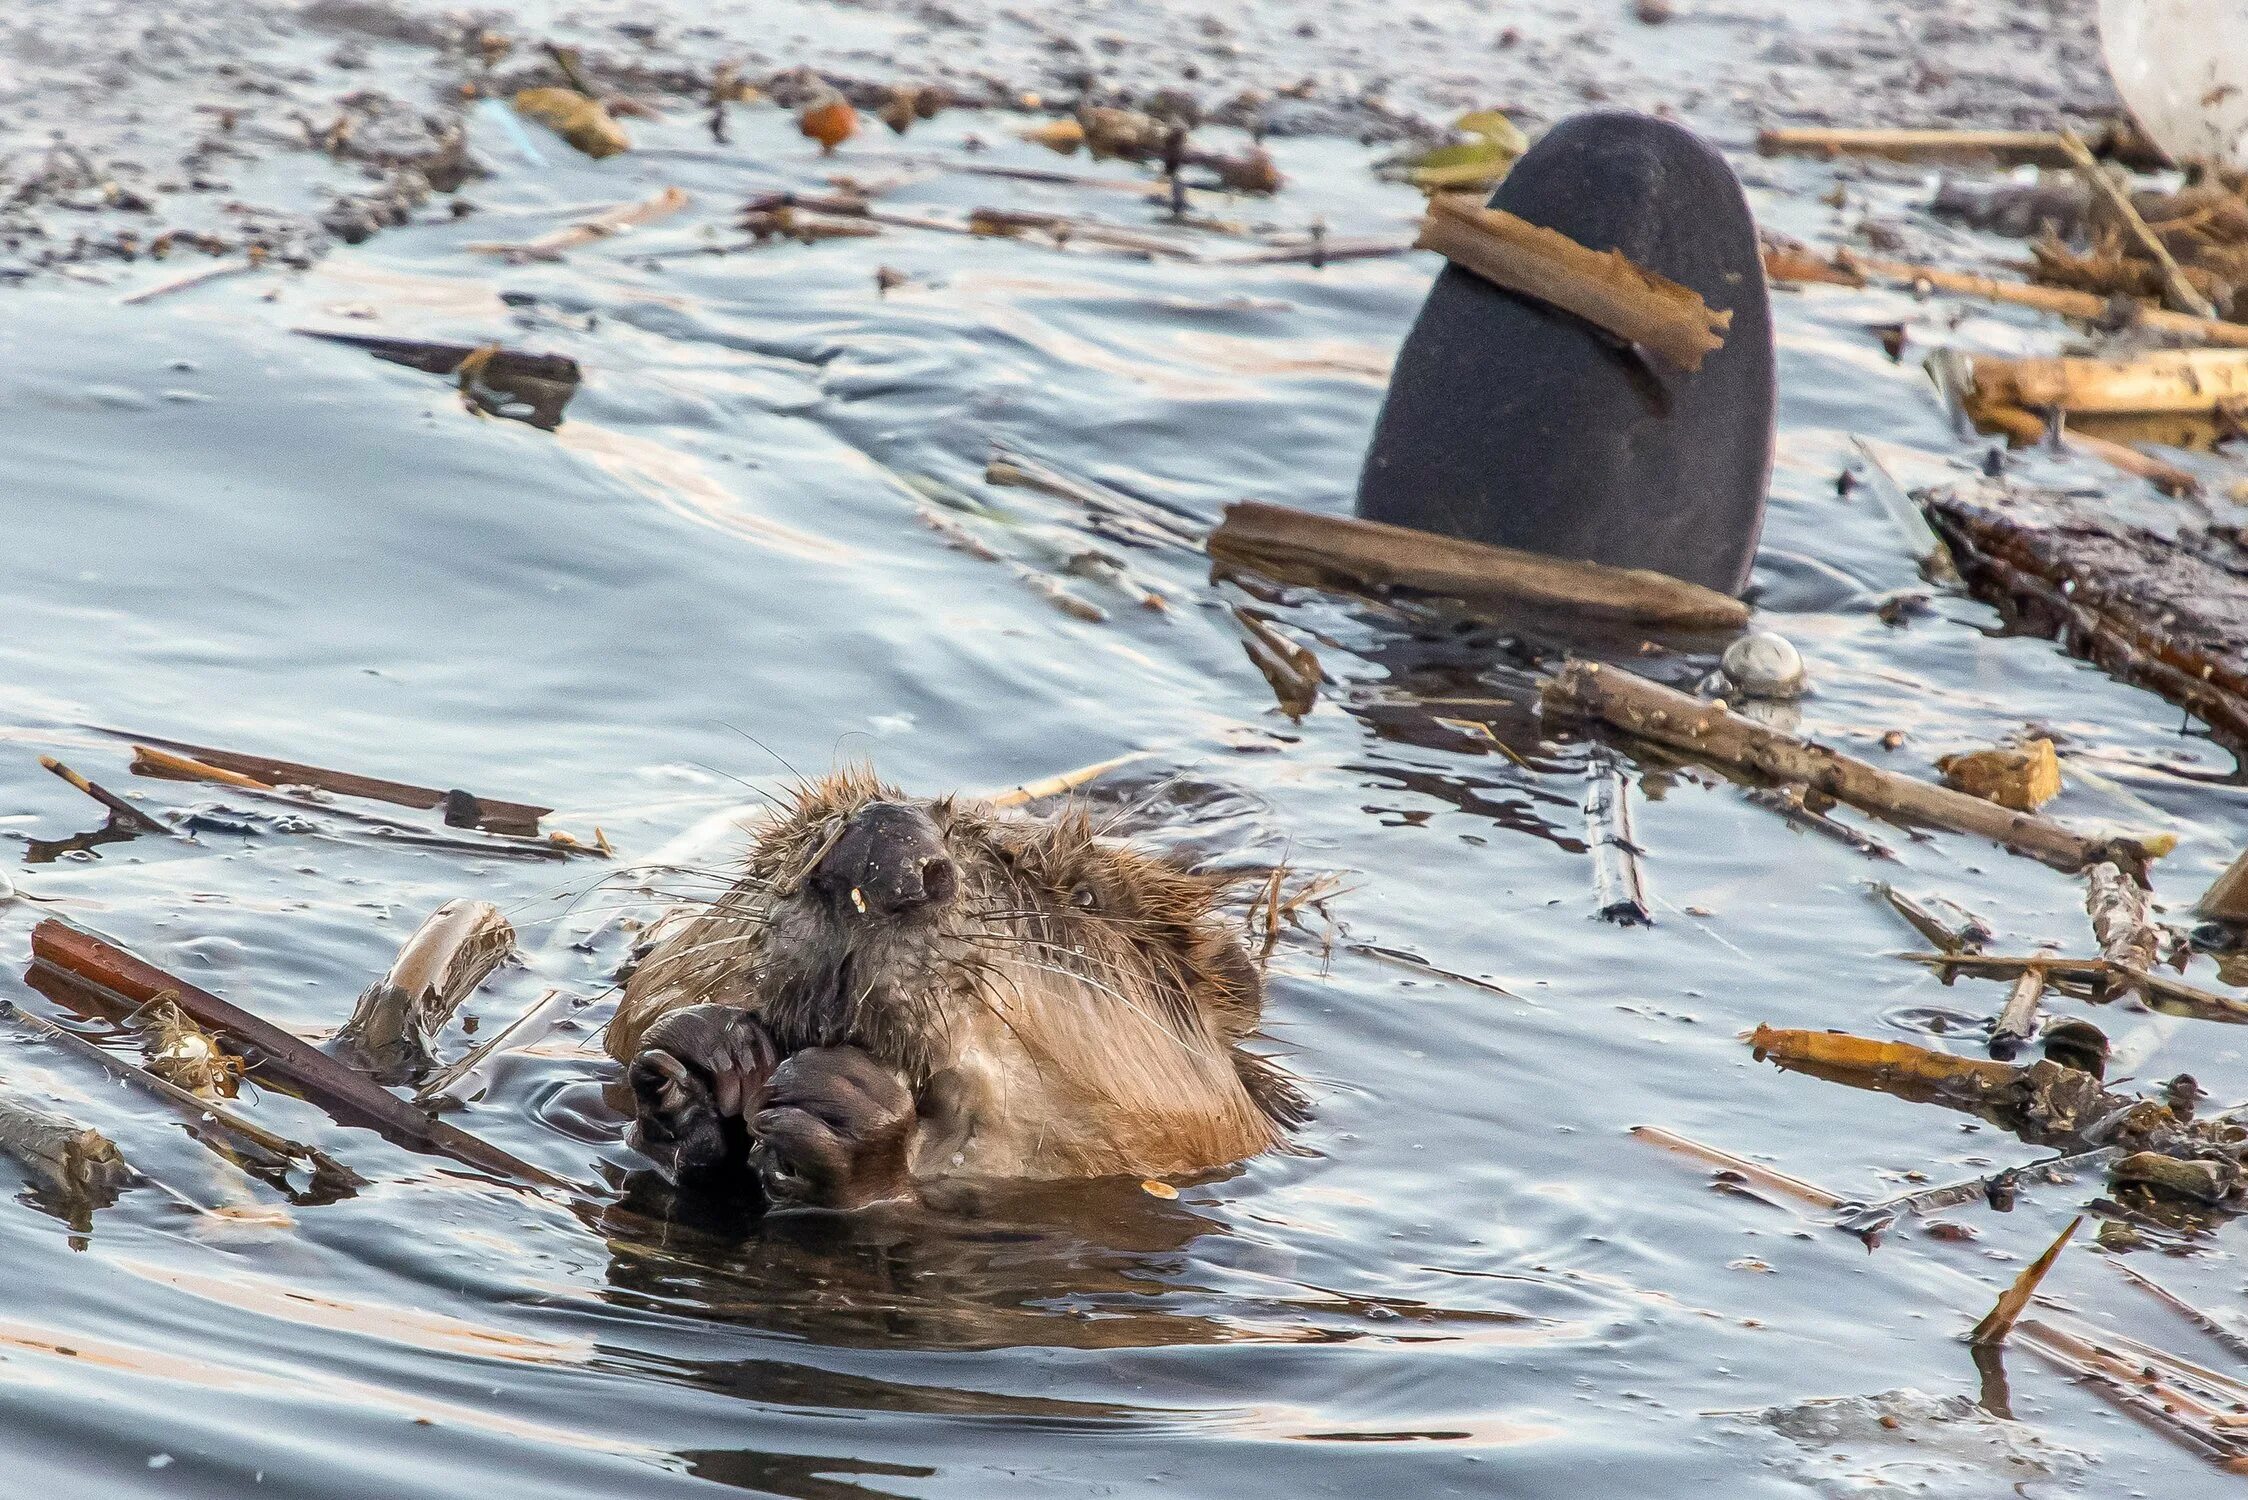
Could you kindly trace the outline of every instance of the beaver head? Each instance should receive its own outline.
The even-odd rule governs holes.
[[[686,929],[658,946],[632,979],[610,1045],[622,1057],[655,1017],[681,1005],[726,1001],[754,1010],[783,1054],[811,1047],[856,1045],[897,1071],[921,1104],[925,1143],[917,1170],[1048,1176],[1176,1172],[1230,1162],[1271,1147],[1302,1113],[1302,1098],[1277,1066],[1240,1046],[1258,1024],[1263,984],[1226,913],[1234,882],[1100,836],[1081,808],[1044,818],[1012,814],[967,798],[912,799],[857,768],[802,785],[758,824],[737,885]]]

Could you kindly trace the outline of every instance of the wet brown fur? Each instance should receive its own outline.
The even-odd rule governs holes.
[[[1304,1111],[1302,1096],[1278,1065],[1243,1048],[1259,1024],[1263,984],[1225,912],[1236,883],[1100,837],[1082,809],[1043,818],[1005,813],[966,798],[922,802],[960,871],[959,901],[931,924],[855,922],[828,911],[807,878],[850,815],[872,802],[909,800],[857,767],[805,785],[754,828],[752,848],[731,891],[660,938],[631,978],[607,1039],[612,1055],[629,1060],[651,1023],[680,1006],[716,1002],[744,1006],[760,1016],[784,1054],[807,1046],[854,1042],[897,1070],[925,1107],[913,1167],[920,1178],[959,1174],[1044,1178],[1178,1174],[1226,1164],[1277,1146]]]

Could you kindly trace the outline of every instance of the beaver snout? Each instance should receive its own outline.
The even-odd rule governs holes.
[[[813,872],[813,883],[833,900],[863,916],[897,917],[916,912],[935,912],[949,906],[958,894],[959,874],[936,825],[922,808],[897,803],[875,802],[854,813]]]

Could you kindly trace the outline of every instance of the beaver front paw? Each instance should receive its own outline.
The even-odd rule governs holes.
[[[897,1075],[858,1047],[815,1047],[792,1054],[771,1076],[766,1106],[752,1117],[750,1160],[773,1206],[846,1210],[911,1194],[908,1160],[915,1124],[915,1103]]]
[[[626,1072],[637,1106],[629,1142],[653,1161],[672,1183],[687,1188],[740,1185],[749,1171],[750,1136],[746,1118],[764,1105],[766,1084],[777,1064],[777,1050],[760,1021],[739,1007],[713,1004],[687,1007],[667,1015],[650,1027]]]

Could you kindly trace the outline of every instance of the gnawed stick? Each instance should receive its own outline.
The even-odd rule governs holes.
[[[290,1033],[156,967],[97,936],[50,917],[32,931],[33,960],[134,1005],[145,1005],[167,994],[206,1028],[260,1054],[259,1076],[287,1082],[342,1123],[369,1128],[406,1147],[447,1156],[470,1166],[540,1188],[570,1187],[564,1180],[417,1108]]]
[[[169,836],[178,836],[176,830],[100,785],[91,781],[53,756],[42,755],[39,759],[40,765],[108,810],[127,827],[140,831]]]
[[[1217,570],[1242,570],[1281,582],[1378,594],[1397,587],[1501,610],[1561,611],[1588,619],[1691,631],[1736,631],[1747,625],[1748,607],[1729,596],[1652,571],[1565,560],[1379,523],[1245,500],[1231,506],[1205,545]]]
[[[1978,952],[1906,952],[1897,956],[1935,969],[1948,980],[1956,975],[2011,980],[2032,969],[2044,972],[2049,986],[2062,983],[2095,990],[2111,982],[2112,974],[2105,960],[2097,958],[2076,958],[2054,953],[2023,955],[1995,955]]]
[[[289,761],[225,750],[169,739],[104,728],[104,732],[133,742],[179,752],[200,762],[245,775],[270,787],[297,785],[424,810],[443,809],[447,826],[477,828],[497,833],[536,837],[539,820],[553,809],[480,796],[456,789],[448,791]],[[147,761],[135,765],[136,774],[182,779],[179,773],[161,762]]]
[[[359,1175],[323,1151],[273,1132],[224,1106],[189,1091],[62,1026],[0,996],[0,1017],[21,1023],[49,1041],[178,1107],[186,1116],[190,1131],[208,1144],[210,1135],[225,1136],[232,1150],[253,1155],[257,1168],[278,1179],[293,1167],[308,1171],[310,1194],[323,1202],[350,1195],[366,1183]]]
[[[1595,252],[1558,232],[1531,223],[1510,213],[1440,194],[1432,199],[1415,247],[1432,250],[1496,286],[1572,314],[1683,369],[1697,372],[1705,356],[1722,346],[1732,312],[1712,310],[1696,291],[1638,267],[1617,251]]]
[[[1815,743],[1787,736],[1730,711],[1726,706],[1697,699],[1611,665],[1572,659],[1540,688],[1541,709],[1592,718],[1626,732],[1784,782],[1799,781],[1839,800],[1902,820],[1987,838],[2009,849],[2071,872],[2116,855],[2119,849],[2140,863],[2146,853],[2128,839],[2086,837],[2033,814],[2016,812],[1948,788],[1893,773]]]
[[[2141,327],[2207,344],[2248,348],[2248,324],[2189,316],[2127,299],[2107,299],[2091,293],[1862,255],[1842,247],[1825,257],[1805,247],[1768,244],[1763,254],[1767,278],[1776,283],[1823,283],[1859,287],[1875,281],[1913,292],[1926,290],[2025,307],[2087,323],[2111,322],[2119,308]]]
[[[2037,1012],[2047,984],[2046,970],[2033,966],[2024,969],[2017,977],[1994,1023],[1988,1045],[1989,1056],[2001,1060],[2012,1060],[2037,1032]]]
[[[542,997],[500,1031],[425,1081],[412,1096],[416,1104],[433,1111],[474,1102],[488,1082],[486,1071],[490,1063],[503,1053],[534,1045],[565,1018],[588,1002],[586,998],[561,989],[549,989]]]
[[[84,1127],[0,1090],[0,1152],[18,1163],[36,1186],[66,1200],[106,1207],[134,1175],[112,1141],[96,1129]]]
[[[1651,925],[1653,921],[1632,824],[1628,784],[1606,747],[1595,746],[1588,761],[1586,788],[1582,804],[1587,840],[1593,860],[1597,916],[1620,925]]]
[[[2094,196],[2138,250],[2157,267],[2168,303],[2177,311],[2202,318],[2213,318],[2216,312],[2210,301],[2189,283],[2167,247],[2142,218],[2130,198],[2073,131],[2063,129],[2058,136],[2071,165],[2091,189]]]
[[[1871,888],[1920,934],[1946,955],[1979,953],[1992,934],[1988,926],[1972,914],[1954,906],[1966,920],[1957,930],[1947,924],[1929,907],[1886,882],[1874,882]]]
[[[2248,1338],[2210,1313],[2198,1308],[2167,1288],[2131,1267],[2120,1257],[2110,1257],[2110,1263],[2127,1279],[2201,1330],[2236,1356],[2248,1360]]]
[[[1022,783],[1010,788],[987,794],[984,799],[996,808],[1012,808],[1071,791],[1095,781],[1124,766],[1153,757],[1153,751],[1136,751],[1097,762],[1049,777]]]
[[[1737,1174],[1747,1183],[1820,1209],[1840,1209],[1848,1206],[1848,1201],[1824,1188],[1659,1127],[1641,1125],[1632,1127],[1630,1133],[1636,1138]]]
[[[443,904],[408,938],[385,976],[361,994],[353,1013],[337,1034],[337,1042],[376,1070],[427,1063],[433,1040],[468,996],[515,947],[515,932],[498,908],[486,901],[459,899]]]
[[[1970,1331],[1969,1342],[1980,1347],[1993,1347],[2004,1344],[2062,1250],[2083,1223],[2083,1215],[2077,1215],[2048,1248],[2016,1277],[2013,1283],[2000,1295],[1992,1310]]]

